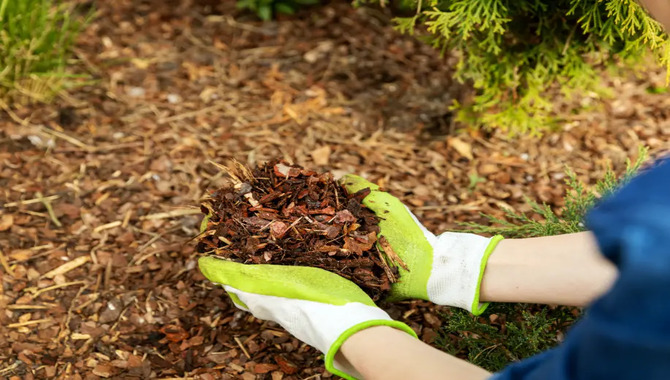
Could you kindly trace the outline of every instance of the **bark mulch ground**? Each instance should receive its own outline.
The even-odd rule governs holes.
[[[275,324],[260,321],[232,306],[221,288],[206,282],[196,268],[197,253],[191,239],[198,234],[200,200],[207,194],[230,183],[210,161],[222,163],[232,158],[250,166],[275,158],[338,176],[351,171],[376,182],[404,201],[434,231],[458,227],[458,221],[480,221],[479,212],[500,215],[504,206],[527,212],[523,195],[557,206],[562,204],[564,166],[570,165],[587,184],[599,179],[609,161],[618,172],[643,143],[656,152],[668,149],[670,96],[646,91],[663,84],[663,73],[650,70],[643,79],[607,80],[618,96],[605,101],[584,93],[574,103],[589,108],[576,115],[566,112],[563,133],[511,140],[502,134],[475,131],[456,134],[449,109],[450,100],[463,91],[450,80],[447,60],[412,38],[398,36],[380,10],[354,9],[344,0],[275,22],[261,23],[248,16],[235,14],[233,1],[122,0],[97,3],[99,15],[77,42],[78,70],[92,75],[95,80],[49,106],[38,105],[1,111],[0,121],[0,378],[21,379],[173,378],[198,379],[328,379],[318,352],[293,338]],[[410,324],[427,343],[433,341],[443,321],[437,315],[450,311],[419,300],[386,306],[392,316]]]

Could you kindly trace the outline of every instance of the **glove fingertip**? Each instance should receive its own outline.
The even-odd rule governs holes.
[[[370,188],[372,191],[379,190],[379,186],[369,181],[364,178],[357,175],[351,174],[345,174],[340,180],[341,185],[345,187],[349,192],[353,193],[366,188]]]

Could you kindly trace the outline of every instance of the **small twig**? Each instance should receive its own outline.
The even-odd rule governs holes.
[[[251,359],[251,357],[247,350],[246,349],[243,344],[237,336],[233,338],[234,339],[243,352],[247,359]]]
[[[41,277],[46,278],[52,278],[60,274],[64,274],[88,262],[92,258],[89,256],[80,256],[48,272]]]
[[[93,294],[89,294],[90,298],[90,299],[77,306],[77,307],[72,310],[76,312],[77,312],[82,309],[94,302],[99,298],[100,293],[91,293]]]
[[[76,285],[84,285],[87,283],[84,281],[73,281],[75,282],[70,282],[51,286],[46,288],[40,289],[39,290],[35,287],[27,288],[23,291],[27,291],[33,294],[31,296],[33,299],[46,292],[49,291],[65,287]]]
[[[63,248],[66,244],[59,245],[58,247],[54,247],[52,244],[45,245],[30,248],[29,251],[38,251],[42,249],[49,249],[45,251],[34,255],[18,257],[14,256],[10,256],[12,259],[11,263],[14,264],[23,262],[39,258],[47,255],[51,253],[55,250]]]
[[[0,108],[1,108],[17,123],[23,126],[27,126],[30,125],[30,122],[21,118],[13,112],[9,106],[3,101],[0,98]]]
[[[17,360],[12,364],[7,367],[0,369],[0,376],[3,376],[18,369],[23,363],[23,362]]]
[[[478,353],[472,360],[474,361],[482,354],[488,351],[490,351],[500,346],[502,344],[495,344],[495,345],[488,347]]]
[[[133,211],[131,210],[127,210],[126,214],[124,216],[121,226],[122,228],[126,228],[128,225],[130,218],[132,215]]]
[[[378,248],[377,251],[379,255],[381,264],[388,279],[389,279],[390,283],[394,283],[397,282],[397,279],[393,273],[386,259],[382,250]]]
[[[52,319],[48,318],[44,319],[34,320],[18,323],[8,324],[7,327],[10,328],[16,328],[21,327],[38,324],[52,321]]]
[[[137,253],[140,253],[165,235],[174,231],[176,229],[174,228],[170,228],[172,229],[165,230],[162,232],[158,234],[153,235],[150,239],[136,250]],[[178,225],[176,228],[179,229]]]
[[[100,232],[104,230],[114,228],[122,225],[122,222],[120,221],[114,221],[116,222],[112,222],[105,224],[101,225],[93,229],[93,232],[96,233]]]
[[[11,207],[16,207],[22,205],[26,205],[44,202],[45,201],[49,202],[57,199],[61,197],[58,195],[51,195],[53,196],[42,197],[21,201],[5,203],[2,207],[6,208]]]
[[[172,211],[153,214],[143,216],[138,219],[143,220],[155,220],[164,219],[182,216],[199,214],[202,212],[198,209],[178,209]]]
[[[37,212],[32,211],[28,210],[18,210],[19,213],[24,213],[30,215],[39,217],[44,218],[48,218],[48,214]]]
[[[43,310],[53,308],[53,306],[39,305],[20,305],[14,304],[12,305],[8,305],[7,308],[9,310]]]
[[[37,198],[45,207],[51,220],[57,227],[61,228],[62,224],[58,219],[49,200],[46,200],[41,192],[38,191],[36,192]]]
[[[109,289],[112,275],[112,260],[109,260],[105,269],[105,272],[103,282],[103,290],[107,290]]]
[[[2,250],[0,248],[0,263],[7,273],[13,277],[14,277],[14,273],[10,266],[9,265],[7,260]]]
[[[337,187],[339,186],[333,186],[334,191],[335,193],[336,205],[336,209],[338,209],[340,208],[339,193]]]
[[[410,270],[403,261],[395,252],[391,245],[388,241],[384,236],[380,236],[378,240],[379,243],[390,262],[395,266],[399,266],[408,271]]]
[[[70,143],[71,144],[83,149],[89,152],[94,152],[96,149],[93,147],[84,143],[79,140],[64,133],[53,130],[45,127],[41,127],[41,130],[46,133],[54,136]]]
[[[227,245],[232,245],[232,242],[228,239],[223,236],[217,236],[218,239]],[[215,230],[214,232],[216,232]]]

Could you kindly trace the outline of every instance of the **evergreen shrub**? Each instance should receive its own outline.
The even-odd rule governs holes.
[[[600,70],[619,62],[638,62],[650,52],[665,69],[670,68],[670,43],[661,26],[635,0],[521,0],[517,1],[497,0],[394,0],[393,5],[409,17],[395,17],[396,30],[413,35],[417,30],[424,31],[420,35],[436,48],[459,57],[454,73],[457,79],[472,86],[475,91],[474,96],[463,104],[453,104],[458,111],[458,119],[470,125],[500,128],[513,134],[537,134],[556,121],[556,92],[568,96],[576,91],[598,90]],[[386,6],[389,0],[355,0],[356,4],[375,3]]]

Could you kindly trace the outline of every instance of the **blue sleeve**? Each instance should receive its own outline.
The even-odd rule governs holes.
[[[619,276],[611,290],[593,303],[579,322],[572,327],[563,344],[554,349],[511,365],[493,377],[497,380],[510,379],[554,380],[581,379],[597,380],[642,379],[670,379],[670,162],[666,161],[654,168],[639,175],[628,184],[590,211],[586,218],[587,224],[596,236],[601,252],[619,268]]]

